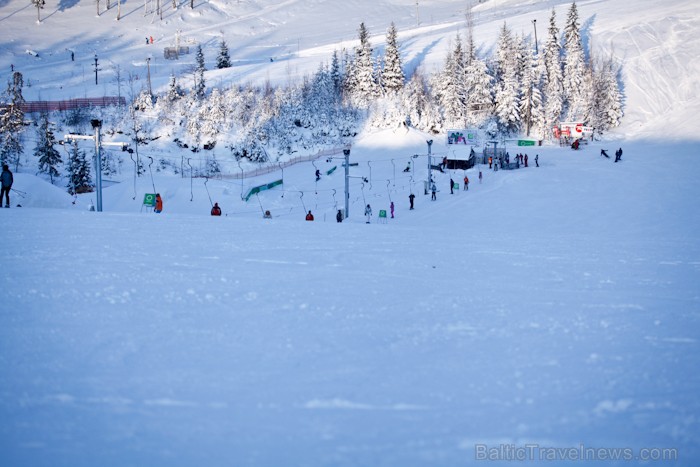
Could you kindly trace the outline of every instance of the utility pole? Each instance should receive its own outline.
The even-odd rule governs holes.
[[[75,140],[95,140],[95,158],[96,180],[97,204],[96,209],[98,212],[102,212],[102,175],[101,152],[101,146],[118,146],[125,150],[127,143],[115,142],[102,143],[100,129],[102,124],[101,120],[96,119],[92,119],[91,124],[95,132],[94,136],[78,135],[73,134],[65,135],[64,138],[66,141]]]
[[[95,155],[96,177],[97,205],[97,211],[102,213],[102,176],[101,153],[101,135],[100,131],[101,125],[101,121],[94,118],[91,122],[95,132],[94,138],[95,142]]]
[[[350,149],[343,149],[343,153],[345,157],[345,165],[344,163],[345,169],[345,218],[349,218],[349,196],[350,198],[349,189],[349,172],[350,162],[349,164]]]
[[[431,149],[433,141],[434,140],[427,140],[428,148],[428,189],[431,189],[431,184],[433,183],[432,178],[432,172],[431,174],[432,166]]]
[[[147,76],[148,94],[152,96],[151,80],[150,69],[150,62],[151,58],[149,56],[147,59]]]
[[[536,54],[538,54],[537,34],[536,31],[536,19],[533,19],[532,21],[534,28],[535,42]]]
[[[94,57],[95,79],[95,84],[98,85],[98,59],[96,53]]]

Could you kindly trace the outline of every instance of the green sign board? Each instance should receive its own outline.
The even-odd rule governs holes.
[[[535,141],[533,140],[518,140],[518,146],[535,146]]]
[[[379,218],[385,218],[387,217],[387,213],[386,210],[380,210],[379,213]]]
[[[144,198],[143,205],[154,207],[156,202],[156,194],[150,193],[145,193]]]

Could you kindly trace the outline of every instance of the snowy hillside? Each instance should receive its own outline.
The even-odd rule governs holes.
[[[348,218],[337,224],[335,214],[344,207],[344,181],[339,152],[246,178],[192,179],[183,155],[172,159],[185,168],[176,175],[147,165],[141,178],[126,170],[104,180],[104,213],[89,212],[95,193],[72,196],[26,167],[15,174],[10,209],[0,209],[0,459],[1,466],[429,466],[566,464],[692,466],[700,464],[700,240],[698,139],[691,122],[700,110],[698,68],[700,12],[695,1],[608,0],[577,2],[590,51],[612,50],[623,64],[625,115],[622,125],[602,141],[583,145],[579,151],[555,145],[520,147],[508,141],[511,157],[521,151],[529,156],[528,168],[495,171],[482,164],[468,170],[431,171],[438,189],[436,202],[423,189],[428,176],[427,139],[436,158],[456,155],[443,136],[405,129],[365,130],[352,140]],[[0,71],[8,78],[11,65],[24,73],[27,100],[117,95],[116,70],[132,78],[121,85],[141,89],[149,56],[153,85],[164,90],[171,72],[191,80],[192,54],[176,62],[163,59],[163,47],[174,45],[179,30],[182,44],[200,43],[211,61],[222,33],[230,45],[233,68],[206,72],[209,84],[302,80],[334,51],[355,45],[358,24],[364,20],[380,48],[389,22],[396,23],[407,69],[440,67],[456,33],[464,28],[465,1],[214,1],[164,5],[162,22],[154,12],[155,2],[114,2],[96,18],[96,2],[72,0],[48,1],[37,24],[37,10],[28,1],[0,0]],[[552,7],[564,13],[566,1],[488,0],[473,6],[476,41],[491,49],[504,22],[528,32],[535,18],[541,43]],[[158,191],[164,198],[162,214],[143,206],[144,195]],[[284,182],[243,200],[251,188],[280,180]],[[625,149],[619,164],[599,154]],[[213,201],[222,205],[223,217],[208,215]],[[100,59],[99,84],[94,85],[94,53]],[[368,226],[362,213],[367,203],[374,209]],[[128,153],[115,152],[130,170]],[[410,193],[416,194],[414,211],[409,209]],[[451,195],[450,178],[460,186]],[[312,210],[315,222],[302,220]]]
[[[196,8],[190,10],[188,2],[179,2],[175,11],[171,2],[163,0],[162,21],[155,12],[156,1],[122,1],[121,20],[117,21],[117,1],[105,12],[106,2],[100,2],[101,14],[97,18],[95,1],[48,1],[37,25],[37,10],[26,0],[5,0],[0,3],[0,71],[9,78],[11,64],[21,71],[32,87],[24,89],[27,100],[56,100],[89,96],[127,95],[144,87],[149,57],[154,90],[165,89],[170,74],[192,80],[193,53],[174,60],[163,59],[163,47],[202,44],[208,64],[207,82],[223,87],[231,83],[298,81],[316,70],[321,62],[328,62],[334,50],[342,51],[356,46],[358,25],[364,21],[372,35],[371,42],[381,48],[390,22],[396,23],[404,62],[409,73],[421,65],[430,73],[440,66],[456,34],[465,29],[465,1],[385,1],[353,0],[342,2],[291,0],[280,2],[258,0],[195,2]],[[676,137],[698,139],[687,123],[700,111],[697,52],[700,47],[700,18],[695,0],[675,0],[661,3],[651,0],[627,1],[577,1],[583,28],[583,39],[594,54],[612,54],[624,64],[625,117],[620,134],[658,138],[668,134]],[[535,34],[532,21],[536,20],[539,41],[543,45],[551,9],[556,7],[560,19],[571,1],[490,0],[472,3],[475,40],[487,50],[494,47],[504,20],[514,31]],[[221,37],[229,44],[233,67],[225,70],[213,70],[217,49]],[[99,59],[99,85],[94,84],[94,55]],[[155,43],[146,45],[146,37],[153,37]],[[120,74],[122,83],[118,87],[116,73]]]

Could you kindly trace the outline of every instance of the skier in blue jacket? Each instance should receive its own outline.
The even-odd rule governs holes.
[[[13,182],[13,175],[9,168],[7,164],[4,164],[2,168],[2,173],[0,176],[1,183],[0,200],[0,204],[1,206],[3,194],[6,200],[5,209],[10,207],[9,195]]]

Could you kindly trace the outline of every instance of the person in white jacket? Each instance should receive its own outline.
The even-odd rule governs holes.
[[[365,215],[367,218],[367,222],[365,223],[369,224],[371,219],[372,214],[372,210],[370,205],[368,203],[365,209]]]

